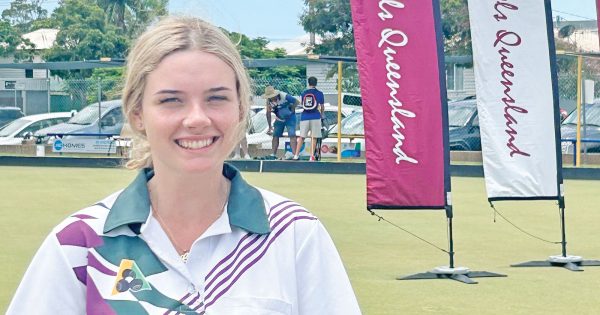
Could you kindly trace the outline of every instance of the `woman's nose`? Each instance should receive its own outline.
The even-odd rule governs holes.
[[[206,126],[210,124],[210,119],[202,105],[195,104],[194,103],[186,114],[186,116],[183,121],[184,127],[192,129],[201,128]]]

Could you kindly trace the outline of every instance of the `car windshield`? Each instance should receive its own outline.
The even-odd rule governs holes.
[[[349,115],[349,116],[342,120],[341,124],[342,128],[342,134],[355,135],[364,135],[364,123],[362,111],[358,111]]]
[[[98,113],[99,107],[98,109],[98,104],[93,104],[84,108],[70,119],[68,123],[72,124],[83,125],[88,125],[93,123],[97,120],[99,115]]]
[[[466,125],[476,110],[476,106],[464,106],[448,105],[448,118],[450,127],[461,127]]]
[[[267,121],[266,116],[264,111],[261,111],[253,116],[250,120],[250,126],[249,133],[251,134],[256,133],[260,133],[268,129]]]
[[[598,105],[587,106],[585,112],[585,124],[595,126],[600,126],[600,104]],[[577,110],[574,110],[563,122],[563,124],[570,124],[577,125]],[[582,116],[582,125],[584,120]]]
[[[21,118],[14,121],[5,126],[1,129],[0,130],[0,137],[5,137],[9,136],[23,127],[27,125],[30,121],[26,119]]]

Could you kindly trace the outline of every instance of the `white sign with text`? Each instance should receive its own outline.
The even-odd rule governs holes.
[[[70,138],[66,139],[56,139],[53,144],[53,152],[66,153],[83,153],[116,154],[116,144],[114,140],[110,139],[103,139]]]

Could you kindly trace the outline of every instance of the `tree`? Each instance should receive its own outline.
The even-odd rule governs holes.
[[[92,2],[85,0],[63,0],[60,5],[53,13],[51,17],[51,24],[56,28],[60,30],[58,34],[54,45],[45,55],[45,59],[49,61],[68,61],[97,60],[103,57],[124,58],[128,47],[128,42],[127,38],[119,33],[116,27],[106,22],[106,17],[102,9]],[[90,71],[80,72],[80,76],[87,77],[92,73]],[[73,74],[62,73],[62,76],[71,77]]]
[[[98,5],[105,10],[107,17],[109,23],[115,24],[118,28],[131,37],[137,37],[141,31],[143,31],[150,22],[158,17],[166,14],[167,10],[168,0],[97,0]]]
[[[29,61],[32,59],[35,47],[29,40],[22,38],[20,32],[13,28],[8,21],[0,20],[0,57],[12,57],[15,62],[26,60]]]
[[[322,55],[345,56],[355,56],[354,40],[354,36],[350,4],[350,0],[305,0],[305,8],[300,17],[300,22],[305,31],[319,35],[322,42],[309,48],[313,53]],[[356,66],[352,64],[344,63],[343,68],[344,78],[342,83],[342,87],[344,91],[358,92],[358,72]],[[330,78],[338,73],[337,66],[333,65],[325,77]]]
[[[15,0],[10,3],[10,7],[1,12],[2,19],[8,22],[22,34],[32,31],[31,27],[33,22],[39,19],[45,19],[47,16],[47,11],[41,7],[43,0]]]
[[[304,0],[305,7],[300,17],[300,22],[305,31],[322,36],[322,42],[315,45],[313,52],[317,54],[344,56],[355,56],[353,29],[350,4],[350,0]],[[446,53],[450,55],[460,55],[471,54],[471,48],[470,27],[468,17],[467,0],[440,0],[442,19],[442,28],[445,41],[444,45]]]
[[[313,52],[317,54],[343,56],[355,56],[354,45],[354,39],[350,4],[350,0],[304,0],[305,7],[300,17],[300,23],[307,32],[320,35],[321,39],[321,43],[309,48],[312,48]]]
[[[305,67],[295,66],[281,66],[273,68],[253,68],[248,70],[250,75],[254,80],[254,84],[255,94],[262,94],[266,85],[273,84],[274,79],[278,82],[277,87],[283,90],[294,92],[303,90],[305,86],[304,79],[297,79],[305,77],[306,71]],[[286,56],[286,50],[279,48],[272,50],[267,48],[268,40],[264,38],[260,37],[252,39],[243,34],[223,30],[237,46],[241,56],[245,59],[257,59],[264,58],[268,59],[277,58],[282,58]]]
[[[442,28],[444,39],[444,50],[447,55],[472,55],[470,25],[468,11],[467,0],[441,0],[440,3],[442,19]]]

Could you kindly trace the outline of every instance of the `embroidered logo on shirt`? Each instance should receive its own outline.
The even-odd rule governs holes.
[[[113,287],[112,296],[124,292],[129,291],[136,292],[144,290],[152,290],[148,282],[140,270],[135,261],[126,259],[121,259],[120,265],[118,273]]]

